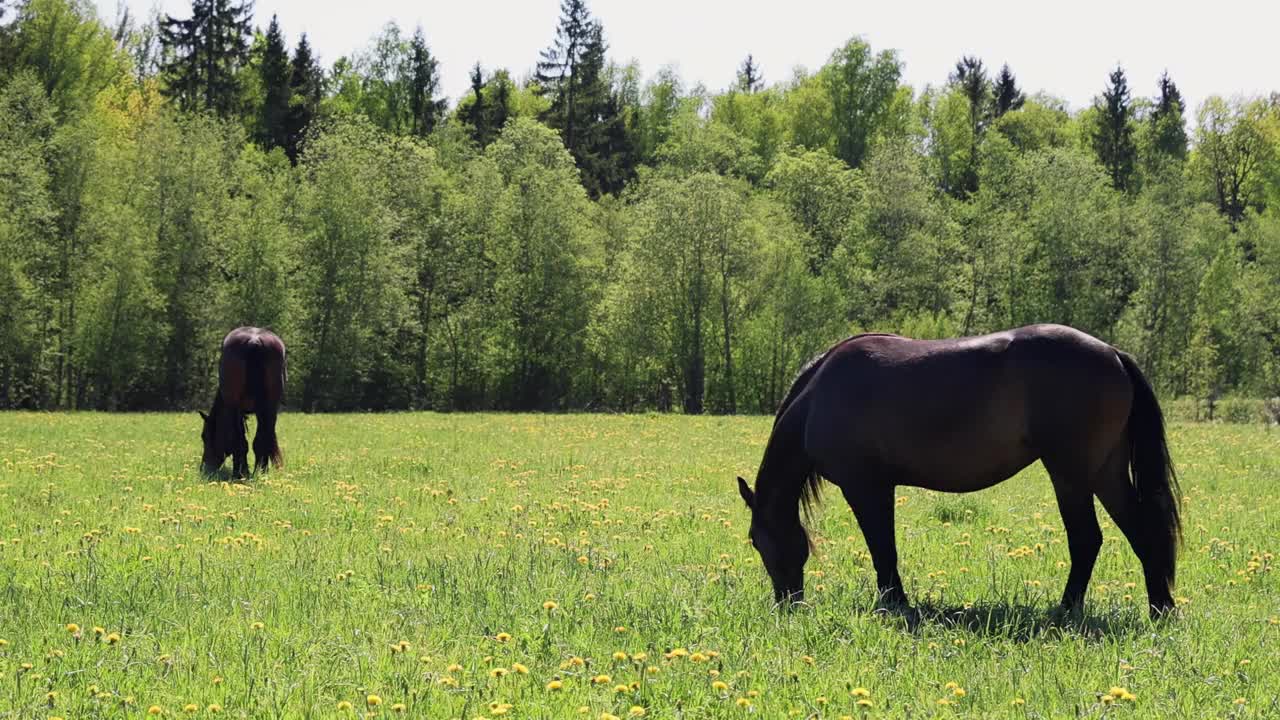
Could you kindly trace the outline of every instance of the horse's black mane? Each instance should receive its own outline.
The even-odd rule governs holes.
[[[775,414],[774,431],[778,430],[777,426],[787,411],[808,386],[813,377],[833,351],[847,343],[866,337],[898,337],[894,334],[873,332],[853,335],[835,343],[825,350],[811,358],[800,370]],[[804,476],[800,490],[800,502],[806,519],[811,519],[813,507],[820,502],[822,478],[814,467],[810,466]]]

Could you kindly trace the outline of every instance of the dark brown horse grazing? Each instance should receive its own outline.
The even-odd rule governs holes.
[[[219,370],[219,386],[210,414],[200,413],[204,421],[202,437],[204,445],[202,465],[205,472],[212,474],[220,468],[229,454],[233,457],[233,477],[242,478],[248,474],[245,413],[255,413],[258,421],[253,445],[256,469],[266,469],[272,461],[279,467],[283,462],[275,431],[276,420],[283,397],[287,372],[285,346],[279,337],[269,331],[252,327],[241,327],[230,332],[223,341]]]
[[[883,600],[905,607],[907,600],[898,571],[894,531],[895,485],[905,485],[950,492],[971,492],[1005,481],[1039,458],[1049,473],[1066,530],[1071,567],[1061,605],[1066,609],[1080,608],[1103,539],[1093,506],[1095,494],[1123,533],[1142,564],[1153,615],[1172,609],[1176,551],[1180,538],[1179,491],[1166,444],[1162,415],[1152,388],[1130,356],[1080,331],[1058,325],[1036,325],[979,337],[924,342],[890,335],[860,335],[835,345],[804,367],[779,409],[753,489],[738,477],[739,491],[752,513],[750,539],[762,558],[779,601],[803,598],[803,567],[809,555],[809,540],[798,510],[815,500],[823,476],[841,489],[865,536]]]

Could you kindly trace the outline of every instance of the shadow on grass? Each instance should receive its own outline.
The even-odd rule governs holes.
[[[1057,608],[1014,603],[996,603],[961,606],[922,602],[912,608],[880,606],[875,612],[900,620],[909,632],[917,633],[927,626],[945,629],[961,629],[977,635],[1019,642],[1026,642],[1060,634],[1080,635],[1092,639],[1132,636],[1151,631],[1153,623],[1145,614],[1129,611],[1118,611],[1109,613],[1067,612]]]
[[[248,484],[253,478],[252,474],[242,478],[236,478],[229,467],[224,466],[211,473],[207,472],[202,469],[200,471],[206,481],[212,483],[219,483]]]

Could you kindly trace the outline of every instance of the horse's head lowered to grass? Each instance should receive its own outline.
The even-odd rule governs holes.
[[[798,513],[792,513],[793,517],[776,511],[782,509],[776,504],[768,504],[754,492],[742,478],[737,478],[739,492],[752,514],[749,537],[753,546],[760,555],[773,584],[775,600],[779,602],[798,602],[803,600],[803,571],[810,552],[808,535],[800,521]]]

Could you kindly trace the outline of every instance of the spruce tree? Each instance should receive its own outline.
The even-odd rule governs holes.
[[[580,66],[596,25],[583,0],[562,0],[560,19],[552,46],[541,52],[541,58],[536,67],[535,77],[543,93],[551,95],[552,102],[543,119],[552,127],[559,130],[566,146],[577,158],[579,145],[578,136],[581,114],[578,102],[581,88],[586,84]]]
[[[470,105],[463,108],[458,112],[459,118],[464,124],[470,127],[473,140],[482,148],[488,145],[486,117],[487,113],[484,95],[485,84],[481,65],[478,61],[473,67],[470,73],[471,88],[473,97]]]
[[[994,117],[998,118],[1011,111],[1020,109],[1026,100],[1022,91],[1018,88],[1015,77],[1006,62],[1002,67],[999,75],[993,83],[994,105],[993,109]]]
[[[412,117],[411,129],[414,135],[425,136],[432,132],[446,107],[446,100],[434,98],[439,89],[438,62],[431,54],[427,46],[422,28],[418,26],[410,43],[411,54],[410,95],[410,110]]]
[[[1100,163],[1107,172],[1115,189],[1121,191],[1131,191],[1137,151],[1133,135],[1132,112],[1129,89],[1123,68],[1118,67],[1110,75],[1109,85],[1095,104],[1097,111],[1096,125],[1093,130],[1093,146]]]
[[[265,40],[265,46],[258,70],[264,94],[258,122],[258,139],[264,150],[288,145],[288,118],[291,108],[291,71],[287,49],[279,27],[277,17],[273,15]]]
[[[1188,150],[1188,137],[1186,132],[1184,113],[1185,106],[1181,95],[1175,83],[1171,80],[1166,71],[1159,80],[1159,95],[1155,101],[1155,107],[1150,116],[1152,126],[1153,148],[1156,153],[1177,160],[1185,160]]]
[[[742,91],[748,93],[754,93],[764,88],[764,80],[758,64],[756,64],[752,55],[748,54],[747,58],[743,62],[738,71],[738,88]]]
[[[994,102],[993,89],[988,79],[983,61],[973,56],[965,56],[956,63],[955,70],[950,79],[952,83],[958,87],[968,101],[969,111],[970,146],[969,157],[961,174],[959,185],[952,189],[953,194],[960,198],[966,197],[977,191],[979,182],[978,167],[979,145],[987,127],[993,116]]]
[[[634,169],[630,160],[629,136],[625,131],[621,104],[613,95],[605,70],[607,48],[601,26],[592,19],[583,0],[562,0],[562,14],[553,46],[542,52],[542,60],[537,64],[536,78],[544,93],[551,94],[552,104],[542,118],[548,125],[559,131],[566,147],[573,156],[582,175],[583,184],[593,197],[619,191]]]
[[[228,0],[193,0],[191,17],[184,19],[167,16],[160,22],[161,38],[168,58],[163,69],[166,80],[166,94],[178,101],[180,107],[186,110],[209,110],[226,119],[238,114],[241,108],[238,72],[248,58],[251,14],[251,3]]]
[[[286,119],[285,152],[293,163],[297,163],[308,127],[318,114],[320,103],[323,97],[323,74],[313,54],[308,40],[304,32],[295,50],[290,69],[290,106]]]

